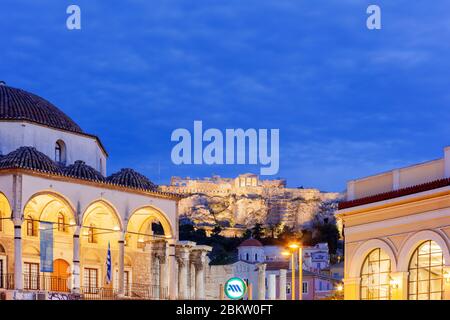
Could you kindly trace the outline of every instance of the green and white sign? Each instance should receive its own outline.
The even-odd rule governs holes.
[[[225,283],[224,290],[227,297],[233,300],[237,300],[243,298],[247,290],[247,286],[245,282],[242,279],[237,277],[232,277],[234,278],[231,278]]]

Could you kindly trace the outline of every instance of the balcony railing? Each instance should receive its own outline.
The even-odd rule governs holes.
[[[118,298],[118,292],[117,290],[112,288],[90,287],[81,287],[80,290],[81,298],[84,300],[117,300]]]
[[[136,283],[132,283],[124,286],[124,295],[120,296],[117,288],[113,288],[86,286],[80,288],[81,298],[85,300],[107,300],[130,299],[151,300],[168,299],[168,289],[155,285]],[[58,277],[40,274],[23,274],[23,286],[24,290],[31,291],[67,292],[71,292],[69,288],[70,278]],[[4,274],[0,276],[0,289],[14,290],[14,274]]]
[[[68,277],[60,277],[45,275],[40,273],[38,274],[33,274],[25,273],[23,279],[23,284],[24,290],[29,290],[59,292],[70,292],[69,288],[70,278]]]
[[[10,290],[14,289],[14,274],[1,274],[0,277],[0,289],[5,289]]]
[[[108,300],[131,299],[149,300],[168,299],[168,290],[165,288],[161,289],[158,285],[139,284],[134,283],[124,287],[124,295],[120,296],[117,288],[91,287],[84,287],[80,288],[80,292],[83,300]]]

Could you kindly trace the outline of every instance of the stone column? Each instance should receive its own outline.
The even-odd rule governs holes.
[[[159,263],[159,298],[162,299],[167,299],[168,297],[168,269],[167,271],[168,260],[166,254],[164,253],[165,254],[158,255]]]
[[[118,242],[119,249],[118,266],[118,292],[119,296],[125,296],[124,279],[124,275],[125,269],[124,271],[124,266],[125,252],[124,254],[125,248],[125,235],[123,232]]]
[[[450,266],[445,266],[443,271],[444,273],[444,280],[443,278],[444,284],[444,290],[442,299],[445,300],[450,300]]]
[[[258,294],[257,296],[258,300],[265,300],[266,292],[265,282],[265,278],[266,264],[262,263],[257,265],[258,267]]]
[[[391,281],[390,279],[390,299],[393,300],[407,300],[408,298],[408,272],[394,272],[390,274]]]
[[[204,287],[204,283],[205,279],[204,274],[204,265],[200,263],[199,263],[195,265],[196,272],[195,273],[195,296],[196,300],[203,300],[205,296]]]
[[[287,270],[285,269],[280,269],[279,288],[279,299],[282,300],[286,300],[287,298],[286,291],[287,287],[286,289]]]
[[[22,219],[15,219],[14,222],[14,288],[17,290],[23,290],[23,280],[22,259],[22,248],[21,235],[21,231]]]
[[[178,265],[178,298],[184,300],[188,299],[189,297],[188,286],[188,278],[189,256],[189,249],[187,248],[180,248],[178,251],[177,259]]]
[[[80,228],[81,227],[77,226],[74,233],[73,238],[73,256],[72,277],[72,291],[75,295],[80,293],[80,287],[81,283],[80,282],[80,237],[79,239]]]
[[[276,275],[274,274],[269,274],[268,277],[268,299],[271,300],[275,300],[276,298]]]
[[[213,249],[208,246],[204,246],[200,245],[193,248],[191,257],[193,261],[195,268],[195,300],[205,300],[205,269],[207,265],[207,253]]]
[[[344,300],[360,300],[360,285],[361,279],[362,278],[359,277],[355,278],[345,278],[343,279],[344,287]]]
[[[168,277],[169,281],[168,285],[169,289],[169,299],[172,300],[176,300],[178,296],[177,277],[177,267],[175,251],[175,245],[173,240],[170,240],[168,244],[167,250],[168,252]]]

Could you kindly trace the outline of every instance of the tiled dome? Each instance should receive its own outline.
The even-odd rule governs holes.
[[[128,187],[140,189],[151,190],[156,190],[157,186],[151,182],[148,178],[132,169],[127,168],[119,170],[120,171],[111,175],[106,180],[111,183]]]
[[[84,163],[86,162],[79,160],[78,159],[75,163],[64,168],[62,170],[65,175],[77,178],[94,181],[99,181],[103,182],[106,180],[104,176],[99,172],[90,166]]]
[[[243,241],[239,246],[240,247],[261,247],[263,246],[261,242],[260,241],[256,239],[251,238]]]
[[[0,168],[7,169],[18,168],[29,169],[47,172],[52,173],[61,174],[62,172],[59,166],[48,157],[44,154],[38,151],[33,147],[21,147],[0,158]]]
[[[10,87],[0,83],[0,120],[7,120],[16,121],[18,120],[29,121],[55,128],[80,133],[84,131],[69,117],[48,101],[38,96],[20,89]]]

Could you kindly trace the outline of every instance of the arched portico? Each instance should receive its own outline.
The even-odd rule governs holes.
[[[111,257],[111,264],[120,259],[118,252],[119,248],[119,243],[123,238],[123,223],[121,217],[115,207],[108,201],[104,199],[99,199],[88,205],[82,216],[80,239],[82,251],[80,255],[82,268],[80,271],[81,279],[77,279],[76,283],[74,287],[80,286],[81,292],[88,295],[108,294],[113,296],[113,271],[111,266],[110,279],[104,271],[108,255]]]
[[[129,234],[139,242],[144,242],[151,239],[152,237],[157,238],[164,238],[168,239],[172,238],[174,234],[172,226],[167,216],[162,211],[157,208],[153,206],[145,206],[137,209],[133,212],[128,220],[126,227],[126,232]],[[160,224],[163,230],[163,234],[156,234],[153,232],[152,225],[154,223]]]

